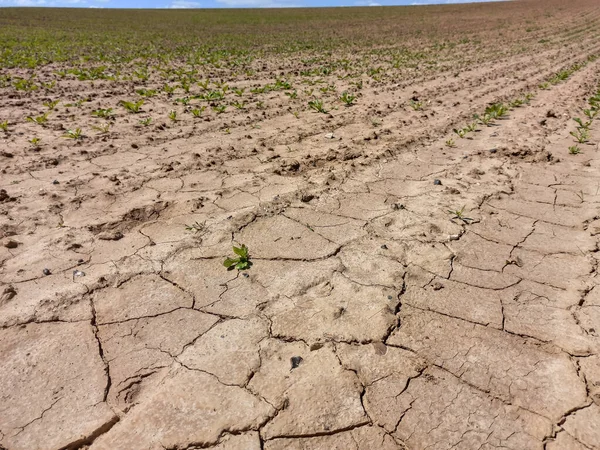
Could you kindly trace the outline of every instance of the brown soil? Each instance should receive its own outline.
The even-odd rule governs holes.
[[[506,37],[490,35],[490,54],[448,52],[448,63],[406,74],[398,81],[366,82],[356,105],[320,114],[302,108],[306,99],[291,103],[282,91],[265,94],[263,108],[207,114],[209,120],[168,122],[172,99],[152,98],[143,110],[163,118],[149,127],[137,126],[139,117],[119,109],[118,102],[139,87],[131,83],[60,81],[64,96],[92,99],[81,108],[60,109],[45,128],[29,123],[2,137],[0,196],[0,449],[217,449],[221,450],[442,449],[600,449],[600,292],[597,282],[600,188],[599,127],[578,155],[569,154],[570,132],[600,80],[600,60],[592,59],[565,81],[541,90],[537,86],[558,71],[599,52],[599,7],[582,1],[540,22],[535,39],[553,38],[552,45],[522,52],[497,53]],[[536,94],[530,103],[514,109],[506,117],[461,139],[451,133],[491,103],[512,100],[527,91]],[[42,113],[42,93],[11,95],[4,89],[1,97],[3,114],[12,120]],[[227,271],[222,264],[235,243],[248,245],[254,266],[245,272]],[[118,115],[108,135],[95,136],[91,111],[109,106]],[[245,80],[248,86],[272,81],[274,67],[300,68],[300,57],[282,62],[265,58],[265,71]],[[90,136],[78,142],[60,137],[73,121]],[[511,50],[530,37],[524,29],[509,38]],[[39,135],[44,145],[33,148],[26,140]],[[451,217],[463,207],[467,222]],[[410,100],[422,102],[423,110],[412,110]],[[540,5],[522,2],[523,12]],[[473,14],[464,22],[484,20]],[[453,72],[457,57],[465,62]],[[455,149],[444,143],[453,137]]]

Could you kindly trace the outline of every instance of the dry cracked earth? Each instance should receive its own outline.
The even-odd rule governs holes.
[[[305,166],[300,155],[267,160],[253,154],[192,170],[195,156],[181,142],[140,144],[101,156],[81,154],[79,145],[57,166],[32,165],[40,155],[13,153],[10,164],[30,168],[1,175],[3,237],[0,294],[0,448],[8,450],[89,449],[93,450],[206,449],[222,450],[513,449],[578,450],[600,448],[600,291],[597,274],[600,227],[600,131],[593,129],[591,142],[577,155],[570,155],[572,122],[598,87],[600,62],[592,62],[491,127],[482,126],[472,139],[457,139],[457,149],[443,146],[453,119],[452,90],[422,112],[390,111],[391,118],[409,114],[415,126],[431,129],[425,138],[397,145],[397,120],[385,120],[389,132],[365,140],[353,122],[333,130],[316,128],[305,151],[326,154],[335,143],[348,147],[323,164]],[[228,271],[221,265],[234,243],[248,245],[254,265],[247,272]],[[497,90],[501,83],[493,77],[472,91],[471,109],[526,82]],[[276,117],[262,132],[278,153],[287,147],[284,119]],[[467,224],[447,213],[463,207]],[[437,79],[418,87],[423,92],[440,87]],[[525,73],[522,79],[535,84],[537,73]],[[395,94],[414,96],[412,85]],[[461,77],[479,77],[494,66]],[[358,149],[358,154],[345,158],[348,148]],[[563,52],[565,63],[574,56]]]

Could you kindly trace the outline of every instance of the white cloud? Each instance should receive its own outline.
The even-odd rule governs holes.
[[[172,9],[185,9],[200,8],[200,3],[195,1],[185,0],[175,0],[170,4],[169,8]]]
[[[8,6],[25,7],[29,7],[42,6],[46,4],[46,0],[0,0],[0,6]]]

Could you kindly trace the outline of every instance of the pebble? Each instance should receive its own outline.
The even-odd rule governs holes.
[[[381,245],[381,249],[387,250],[388,248],[386,244],[382,244],[384,245]]]
[[[48,268],[44,268],[43,270],[43,274],[47,276],[51,274],[51,272]]]
[[[16,241],[11,239],[4,241],[4,247],[9,249],[13,249],[18,247],[19,243]]]
[[[56,185],[60,184],[58,180],[53,180],[52,184],[55,185]]]
[[[298,367],[302,363],[303,359],[301,356],[294,356],[290,358],[291,364],[291,370],[292,370]]]
[[[435,185],[442,185],[442,183],[439,179],[435,179],[433,183]]]

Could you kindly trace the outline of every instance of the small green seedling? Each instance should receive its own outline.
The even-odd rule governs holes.
[[[451,139],[446,140],[445,145],[450,148],[452,148],[456,147],[456,145],[454,139],[450,138]]]
[[[107,119],[112,117],[113,115],[113,110],[114,109],[110,108],[104,109],[100,108],[91,112],[92,116],[103,118]]]
[[[340,99],[345,105],[346,106],[352,106],[356,97],[355,95],[352,95],[346,92],[343,92],[340,98]]]
[[[28,141],[33,147],[37,147],[40,143],[42,138],[34,137]]]
[[[450,219],[452,220],[456,219],[461,220],[464,224],[469,224],[469,222],[475,220],[464,216],[464,212],[465,206],[464,206],[459,210],[454,211],[452,210],[448,210],[449,215],[450,214],[454,216]]]
[[[2,121],[4,122],[0,122],[0,130],[1,130],[6,133],[7,131],[8,133],[8,121]]]
[[[29,122],[37,123],[37,124],[41,125],[45,124],[48,120],[48,116],[50,112],[49,110],[48,112],[36,117],[28,116],[26,120]]]
[[[205,226],[203,222],[202,224],[197,221],[190,225],[185,225],[185,226],[186,231],[197,233],[203,230]]]
[[[49,110],[53,110],[59,103],[59,100],[55,100],[55,101],[44,102],[43,105],[47,107]]]
[[[169,117],[171,121],[176,122],[178,120],[177,117],[177,112],[174,110],[173,110],[169,112]]]
[[[81,128],[77,128],[74,130],[67,130],[63,137],[66,138],[77,140],[81,139],[85,136],[83,136]]]
[[[592,122],[591,120],[586,122],[582,121],[582,119],[578,118],[573,118],[573,119],[578,125],[577,129],[583,129],[589,132]]]
[[[421,111],[423,108],[423,102],[412,100],[410,101],[410,105],[414,111]]]
[[[465,129],[453,129],[453,132],[457,134],[461,139],[466,137],[465,136],[467,135],[468,131]]]
[[[139,121],[140,124],[144,126],[149,126],[151,124],[152,120],[152,118],[150,117],[146,117],[146,118]]]
[[[235,258],[226,258],[223,264],[228,270],[233,270],[235,269],[240,270],[244,270],[249,269],[252,265],[249,254],[248,247],[245,245],[243,243],[241,247],[237,247],[233,246],[233,252],[239,257]]]
[[[592,107],[592,108],[583,110],[584,114],[584,115],[590,119],[590,121],[594,119],[600,110],[596,108]]]
[[[325,114],[328,112],[325,108],[322,100],[320,99],[314,99],[310,101],[309,100],[308,104],[310,108],[317,112]]]
[[[133,113],[137,113],[141,112],[141,107],[144,103],[144,100],[140,100],[136,102],[121,101],[120,103],[128,112]]]
[[[110,123],[106,123],[106,124],[95,126],[97,125],[93,125],[92,128],[97,131],[100,133],[98,134],[107,134],[111,131],[109,131],[110,127]]]
[[[221,114],[225,112],[226,108],[226,105],[219,105],[212,108],[217,114]]]
[[[575,131],[571,131],[570,134],[571,135],[576,139],[578,143],[584,143],[588,141],[589,137],[589,131],[585,129],[581,128],[579,128]]]
[[[582,152],[579,146],[575,145],[573,146],[571,146],[567,149],[569,150],[569,154],[576,155],[581,153]]]

